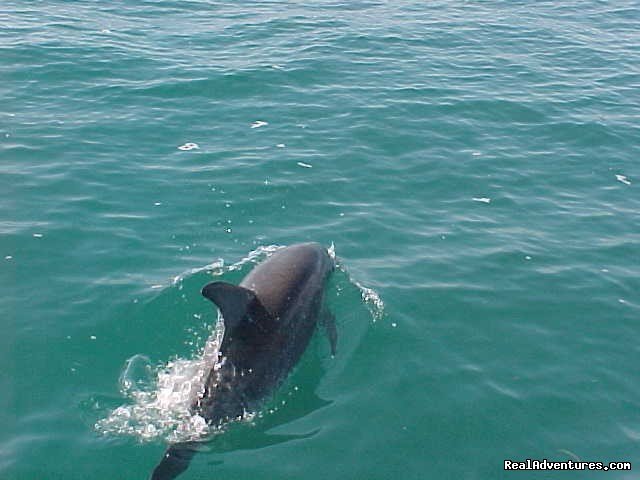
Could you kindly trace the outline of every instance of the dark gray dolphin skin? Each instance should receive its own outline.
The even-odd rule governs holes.
[[[205,383],[204,393],[193,401],[191,409],[205,419],[209,425],[216,427],[242,416],[246,412],[254,411],[284,380],[303,354],[318,323],[323,323],[329,338],[332,354],[335,354],[337,335],[334,318],[324,306],[324,290],[329,274],[334,270],[334,262],[323,247],[315,242],[293,245],[279,250],[257,266],[237,286],[223,282],[211,282],[203,288],[202,295],[213,302],[221,312],[225,327],[225,332],[220,348],[219,368],[212,368]],[[197,442],[172,444],[152,473],[151,480],[172,480],[186,470],[191,459],[196,454]]]

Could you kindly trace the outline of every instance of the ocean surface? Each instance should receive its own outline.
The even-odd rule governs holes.
[[[203,427],[178,412],[217,322],[217,313],[198,291],[213,278],[235,283],[279,246],[314,240],[334,250],[339,267],[328,284],[327,301],[338,322],[338,351],[334,359],[320,330],[291,376],[262,408],[205,441],[182,479],[403,479],[638,479],[640,458],[640,7],[636,1],[263,1],[3,1],[0,6],[0,344],[0,480],[147,479],[169,442]],[[504,460],[632,461],[632,471],[505,472]]]

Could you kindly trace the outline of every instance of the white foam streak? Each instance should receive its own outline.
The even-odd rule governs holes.
[[[332,243],[328,250],[329,255],[336,263],[336,268],[340,269],[348,277],[349,281],[359,289],[362,299],[372,316],[373,323],[384,318],[385,310],[385,306],[383,301],[377,292],[373,289],[364,285],[351,277],[351,276],[336,256],[335,245]]]
[[[334,243],[332,242],[330,246],[327,250],[327,252],[330,258],[335,262],[336,262],[336,258],[335,247]]]
[[[198,144],[197,143],[189,142],[177,147],[179,150],[186,151],[197,149],[199,149],[200,148]]]
[[[177,284],[185,278],[198,273],[205,271],[210,273],[215,276],[219,276],[223,274],[225,270],[224,267],[224,259],[218,259],[218,260],[210,264],[200,267],[193,268],[182,273],[173,278],[172,283]]]
[[[618,181],[626,185],[631,185],[631,183],[625,175],[617,174],[615,176],[617,181]]]
[[[234,271],[242,269],[247,263],[257,263],[264,258],[268,257],[276,251],[285,247],[277,245],[270,245],[266,246],[260,246],[251,252],[246,256],[239,261],[227,267],[227,271]]]
[[[371,314],[374,322],[382,319],[384,315],[384,303],[377,292],[371,288],[367,287],[356,281],[352,280],[355,285],[360,289],[362,299],[368,307]]]

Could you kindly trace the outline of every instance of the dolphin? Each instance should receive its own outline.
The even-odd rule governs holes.
[[[192,400],[191,412],[202,416],[211,427],[219,427],[256,409],[284,380],[303,354],[318,323],[323,324],[329,339],[332,355],[336,353],[337,333],[334,316],[324,306],[324,293],[327,280],[335,265],[327,250],[317,243],[305,243],[288,246],[277,251],[253,269],[237,286],[223,282],[212,282],[202,288],[202,295],[214,303],[221,312],[225,328],[216,365],[212,365],[202,392]],[[197,449],[197,441],[171,444],[151,475],[151,480],[172,480],[186,470]]]

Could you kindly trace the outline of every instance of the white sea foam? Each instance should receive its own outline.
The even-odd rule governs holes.
[[[625,175],[616,174],[616,179],[620,182],[626,185],[630,185],[631,183]]]
[[[227,267],[228,271],[233,271],[242,269],[246,264],[251,263],[257,263],[263,259],[271,255],[276,251],[285,247],[277,245],[269,245],[267,246],[260,246],[253,250],[246,256],[239,261]]]
[[[137,355],[127,360],[120,378],[120,392],[130,403],[117,407],[105,418],[98,421],[95,425],[96,430],[103,434],[131,435],[143,441],[162,438],[170,442],[192,441],[201,439],[211,432],[204,418],[191,412],[190,408],[193,400],[204,392],[204,385],[211,367],[219,361],[218,354],[224,331],[224,324],[219,317],[214,329],[201,352],[192,359],[177,359],[158,367],[152,368],[145,356]],[[156,374],[155,382],[150,379]],[[144,370],[148,378],[144,379]]]
[[[367,287],[356,281],[352,280],[355,285],[360,289],[362,299],[365,303],[369,309],[374,321],[375,322],[383,318],[384,314],[384,303],[377,292],[371,288]]]
[[[198,149],[200,148],[198,144],[196,143],[189,142],[177,147],[180,150],[187,151],[191,150]]]
[[[327,250],[328,254],[332,260],[336,261],[335,246],[333,241]]]
[[[177,284],[185,278],[203,271],[206,271],[215,276],[223,275],[224,271],[224,259],[218,259],[210,264],[200,267],[193,268],[186,271],[174,277],[172,281],[173,284]]]
[[[376,322],[384,317],[385,311],[385,305],[379,294],[373,289],[364,285],[351,277],[351,276],[336,256],[335,247],[333,242],[328,250],[329,254],[334,260],[336,263],[336,267],[346,274],[350,282],[357,287],[360,292],[363,301],[367,307],[372,317],[373,322]]]

